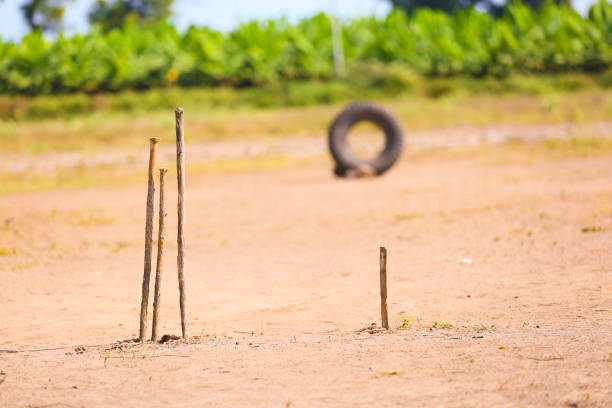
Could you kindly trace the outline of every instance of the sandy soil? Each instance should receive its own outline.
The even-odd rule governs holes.
[[[260,406],[265,407],[360,406],[541,406],[596,407],[612,406],[612,183],[612,157],[593,157],[556,160],[513,161],[432,159],[411,163],[404,160],[385,177],[361,180],[334,180],[328,166],[189,178],[187,208],[187,279],[191,341],[139,345],[125,341],[137,336],[142,270],[145,186],[25,194],[0,198],[0,275],[0,407],[141,407]],[[176,273],[175,214],[170,211],[161,318],[161,333],[180,334]],[[389,250],[389,307],[392,331],[361,330],[379,321],[378,249],[381,244]],[[171,183],[169,208],[175,208],[175,186]]]

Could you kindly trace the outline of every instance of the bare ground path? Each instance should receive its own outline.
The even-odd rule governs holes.
[[[110,345],[136,336],[141,281],[145,191],[144,186],[35,193],[0,197],[0,275],[0,299],[0,407],[187,406],[500,406],[603,407],[612,405],[612,156],[553,159],[543,154],[530,158],[510,148],[507,154],[484,154],[473,160],[436,158],[401,163],[385,177],[365,180],[336,180],[325,165],[298,169],[190,177],[187,207],[187,271],[192,343]],[[161,317],[161,333],[179,334],[174,235],[169,233]],[[389,307],[393,330],[383,333],[359,331],[379,319],[377,262],[379,244],[389,249]]]
[[[612,138],[612,121],[602,120],[584,123],[574,122],[547,124],[474,126],[468,126],[406,132],[405,139],[407,149],[418,151],[435,148],[485,145],[521,141],[565,140],[577,137],[586,138]],[[308,157],[327,154],[328,150],[325,134],[314,137],[283,137],[256,139],[239,139],[191,144],[187,153],[189,163],[204,163],[230,159],[288,156],[295,157]],[[106,166],[145,166],[148,155],[146,145],[141,151],[122,149],[107,149],[101,152],[55,151],[40,154],[22,153],[0,153],[0,173],[19,173],[31,171],[47,173],[65,169]],[[160,147],[159,157],[161,162],[172,162],[174,158],[174,146],[170,143]]]

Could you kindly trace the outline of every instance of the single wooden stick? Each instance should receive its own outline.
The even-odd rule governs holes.
[[[183,116],[184,112],[183,108],[178,107],[175,111],[176,129],[177,165],[178,193],[178,221],[177,242],[178,246],[177,265],[179,288],[182,338],[187,339],[189,335],[188,330],[188,326],[186,314],[186,294],[184,270],[184,259],[185,255],[183,230],[185,214],[185,174],[184,151],[184,135]]]
[[[158,246],[156,270],[156,274],[154,294],[153,313],[152,334],[151,341],[157,341],[161,291],[161,282],[163,266],[163,258],[165,238],[165,232],[166,202],[165,185],[167,169],[163,168],[158,171],[160,171],[160,176],[159,187],[160,191],[159,196],[159,219],[158,242]]]
[[[387,264],[387,252],[384,247],[380,247],[380,284],[381,306],[381,312],[382,328],[389,329],[388,317],[387,302],[387,272],[386,268]]]
[[[146,210],[145,242],[144,265],[144,270],[142,288],[141,305],[139,338],[140,342],[144,342],[146,334],[147,316],[149,293],[149,287],[151,267],[152,236],[153,230],[154,204],[154,194],[155,190],[154,177],[154,171],[156,163],[157,149],[159,138],[150,138],[150,149],[148,175],[147,203]]]

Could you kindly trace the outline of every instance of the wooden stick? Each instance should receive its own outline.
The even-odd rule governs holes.
[[[384,247],[380,247],[380,284],[381,306],[381,312],[382,328],[389,329],[388,317],[387,302],[387,272],[386,268],[387,264],[387,252]]]
[[[156,163],[157,149],[159,138],[150,138],[150,149],[148,175],[147,203],[146,210],[145,242],[144,265],[144,269],[142,289],[139,338],[140,342],[144,342],[146,333],[147,316],[149,293],[149,287],[151,267],[152,236],[153,230],[154,204],[154,194],[155,190],[154,177],[154,171]]]
[[[163,264],[163,258],[165,239],[165,234],[166,200],[165,188],[166,174],[169,169],[163,168],[159,170],[160,172],[160,178],[159,187],[160,191],[159,198],[159,219],[158,242],[158,246],[156,270],[156,274],[154,294],[153,313],[152,334],[151,341],[153,342],[157,341],[161,291],[161,283]]]
[[[184,267],[184,260],[185,256],[183,228],[184,224],[185,212],[184,206],[185,202],[185,174],[184,151],[184,135],[183,116],[184,112],[183,108],[178,107],[175,111],[176,129],[177,165],[178,193],[178,221],[177,242],[178,246],[177,267],[179,286],[182,338],[187,339],[189,335],[188,330],[188,326],[186,314],[186,297]]]

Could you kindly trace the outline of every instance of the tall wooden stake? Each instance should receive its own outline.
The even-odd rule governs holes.
[[[167,170],[169,169],[163,168],[159,170],[160,172],[160,176],[159,187],[160,191],[159,196],[159,219],[158,242],[158,246],[156,270],[156,275],[154,293],[153,313],[152,334],[151,341],[157,341],[158,331],[158,326],[161,292],[161,282],[163,266],[163,259],[166,229],[165,228],[166,204],[165,183]]]
[[[179,107],[175,109],[176,131],[177,163],[178,195],[178,221],[177,242],[178,246],[177,265],[179,288],[181,321],[182,335],[183,339],[187,339],[189,335],[188,330],[188,326],[186,314],[186,297],[184,269],[184,257],[185,257],[183,228],[185,215],[185,174],[184,151],[184,128],[183,121],[184,109]]]
[[[344,66],[345,66],[343,45],[342,32],[342,27],[340,22],[337,16],[337,5],[334,1],[334,10],[332,11],[333,15],[331,17],[332,39],[332,47],[334,64],[334,68],[336,76],[339,77],[344,74]]]
[[[384,247],[380,247],[380,283],[381,305],[381,312],[382,328],[389,329],[388,317],[387,302],[387,272],[386,268],[387,262],[387,252]]]
[[[146,334],[147,316],[149,293],[149,287],[151,268],[152,235],[153,231],[154,203],[154,194],[155,190],[154,179],[154,171],[156,163],[157,149],[159,138],[150,138],[150,149],[148,175],[148,184],[146,214],[145,239],[144,268],[141,302],[140,325],[139,338],[140,342],[144,342]]]

